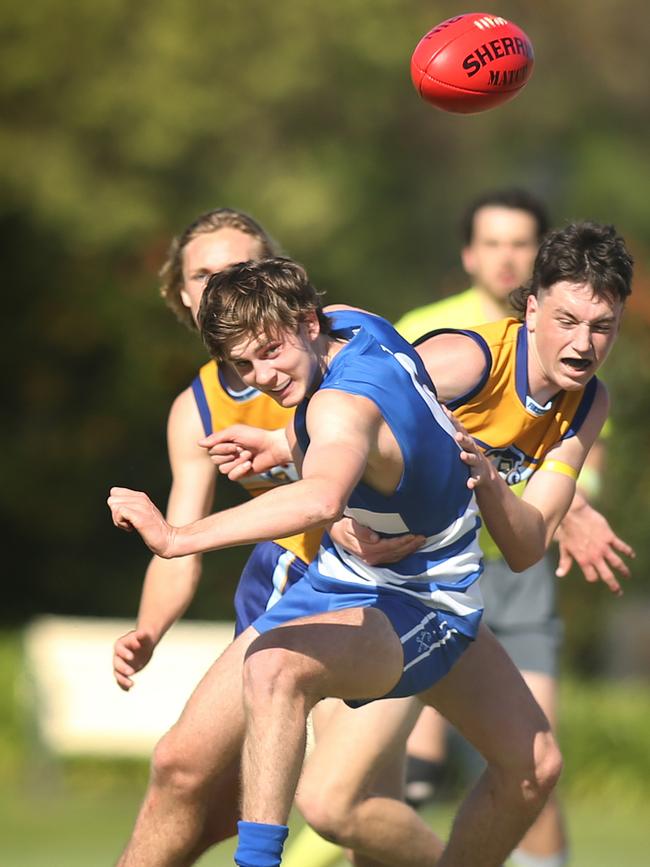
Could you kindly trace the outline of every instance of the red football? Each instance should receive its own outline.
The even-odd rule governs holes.
[[[456,113],[474,113],[492,108],[514,97],[531,77],[534,63],[534,51],[530,40],[520,28],[504,18],[485,13],[465,13],[451,18],[437,25],[422,38],[416,47],[411,60],[411,78],[422,98],[439,108]]]

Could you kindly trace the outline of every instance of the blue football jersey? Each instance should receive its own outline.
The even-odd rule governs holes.
[[[481,553],[477,538],[480,520],[474,495],[467,487],[469,471],[460,459],[453,426],[436,399],[433,385],[417,352],[385,319],[361,311],[347,310],[331,313],[333,336],[347,340],[323,376],[319,389],[333,389],[373,400],[400,446],[404,466],[401,480],[393,494],[383,495],[362,481],[354,488],[345,513],[383,536],[414,533],[427,537],[419,550],[399,562],[371,567],[325,536],[318,557],[308,573],[312,582],[322,578],[394,590],[416,596],[430,605],[464,616],[479,615],[482,605],[476,582],[482,570]],[[297,408],[294,422],[297,438],[304,452],[310,443],[305,423],[308,400]]]

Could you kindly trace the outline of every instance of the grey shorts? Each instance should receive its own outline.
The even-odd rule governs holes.
[[[487,560],[480,582],[485,608],[483,620],[492,630],[516,665],[520,670],[548,674],[556,679],[558,672],[558,656],[563,634],[563,627],[556,611],[556,580],[548,553],[539,563],[521,573],[513,573],[502,560]]]

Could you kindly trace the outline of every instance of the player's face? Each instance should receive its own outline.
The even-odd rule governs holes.
[[[259,335],[236,344],[230,348],[228,361],[246,385],[251,386],[268,395],[285,407],[296,407],[309,392],[318,374],[319,366],[315,346],[319,333],[318,320],[314,317],[301,326],[298,332],[284,331],[276,336]]]
[[[575,390],[584,386],[605,360],[618,333],[623,307],[621,301],[596,296],[589,284],[577,284],[561,281],[541,293],[540,299],[529,297],[526,318],[532,352],[529,358],[529,383],[533,392],[536,387],[549,388],[551,394],[560,389]]]
[[[537,223],[534,217],[526,211],[500,206],[485,206],[475,213],[473,225],[473,236],[470,244],[462,252],[463,267],[472,278],[475,286],[483,288],[499,302],[505,301],[510,293],[528,280],[532,274],[533,264],[538,248]]]
[[[255,238],[237,229],[226,227],[212,232],[199,234],[186,245],[183,252],[183,271],[184,285],[181,295],[183,303],[190,308],[193,317],[196,322],[202,294],[210,276],[234,264],[253,259],[259,259],[262,254],[260,242]]]

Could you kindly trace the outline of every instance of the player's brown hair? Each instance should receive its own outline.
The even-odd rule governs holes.
[[[183,271],[183,255],[185,247],[198,235],[211,233],[225,228],[232,228],[250,236],[259,242],[261,258],[279,255],[279,246],[253,218],[243,212],[228,208],[218,208],[205,213],[196,218],[186,229],[172,240],[166,259],[159,273],[161,280],[160,293],[167,305],[181,322],[193,330],[197,328],[190,310],[183,303],[181,295],[184,286]]]
[[[562,281],[578,285],[589,284],[597,296],[625,302],[632,290],[633,259],[627,248],[623,239],[612,225],[605,225],[590,221],[570,223],[564,228],[550,232],[541,245],[535,260],[532,278],[528,283],[512,292],[509,300],[516,314],[523,320],[529,295],[539,297],[539,293]]]
[[[198,315],[198,320],[203,340],[211,356],[219,361],[227,360],[230,348],[245,339],[264,334],[273,337],[284,331],[296,332],[311,311],[317,315],[322,333],[328,334],[331,329],[329,319],[323,314],[321,301],[322,293],[314,289],[303,266],[287,258],[276,257],[236,264],[210,277],[202,297]]]

